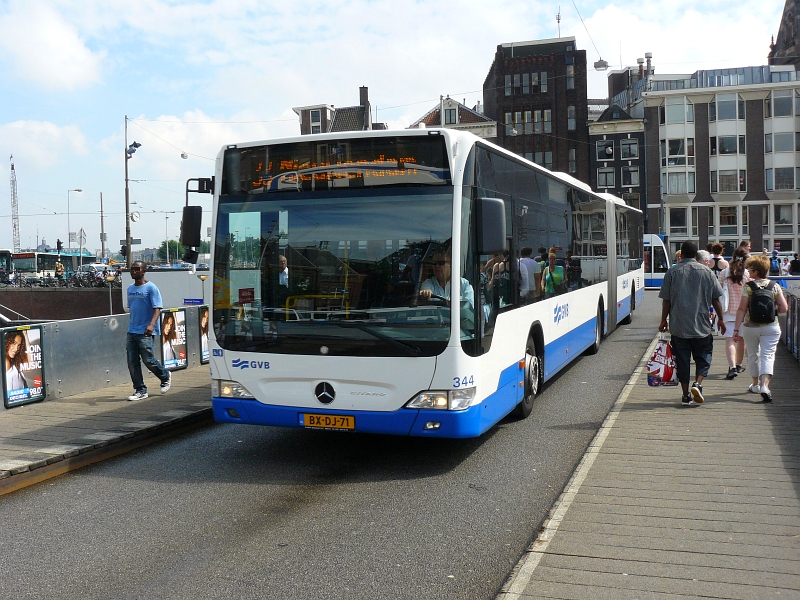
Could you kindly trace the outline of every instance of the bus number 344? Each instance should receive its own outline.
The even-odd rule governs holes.
[[[453,378],[453,387],[456,388],[474,385],[474,378],[471,374],[470,376],[458,377]]]

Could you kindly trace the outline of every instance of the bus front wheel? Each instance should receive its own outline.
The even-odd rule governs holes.
[[[525,354],[524,385],[524,394],[523,398],[515,408],[512,415],[521,418],[526,418],[531,414],[535,398],[541,389],[542,381],[542,363],[541,354],[535,340],[529,335],[526,345]]]

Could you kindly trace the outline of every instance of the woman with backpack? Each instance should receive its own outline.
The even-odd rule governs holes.
[[[739,308],[744,286],[750,281],[750,276],[745,267],[746,253],[742,248],[737,248],[729,265],[719,273],[719,280],[722,287],[724,296],[728,300],[722,302],[725,309],[723,319],[726,325],[726,351],[729,367],[726,379],[731,380],[744,371],[743,361],[745,349],[745,338],[739,337],[738,341],[734,340],[734,333],[736,316]]]
[[[763,402],[772,402],[772,397],[769,386],[773,372],[776,348],[780,337],[780,330],[777,314],[788,312],[788,305],[779,286],[766,278],[771,265],[767,256],[751,256],[745,265],[753,279],[744,287],[734,326],[734,341],[743,336],[748,349],[748,359],[752,380],[748,391],[761,394]]]

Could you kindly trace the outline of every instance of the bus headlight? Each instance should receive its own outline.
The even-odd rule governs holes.
[[[244,386],[237,382],[226,380],[218,380],[214,379],[212,382],[212,396],[218,397],[242,399],[253,399],[254,397]]]
[[[418,409],[449,410],[462,410],[468,408],[471,404],[475,397],[475,387],[447,391],[443,390],[434,390],[421,392],[409,401],[406,405],[407,408]]]

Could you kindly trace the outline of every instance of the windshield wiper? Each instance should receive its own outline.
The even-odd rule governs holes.
[[[358,329],[383,341],[402,349],[407,353],[413,356],[418,356],[421,354],[421,350],[417,347],[405,343],[395,339],[380,332],[370,329],[366,324],[355,322],[351,322],[329,321],[332,323],[342,328],[353,328]]]

